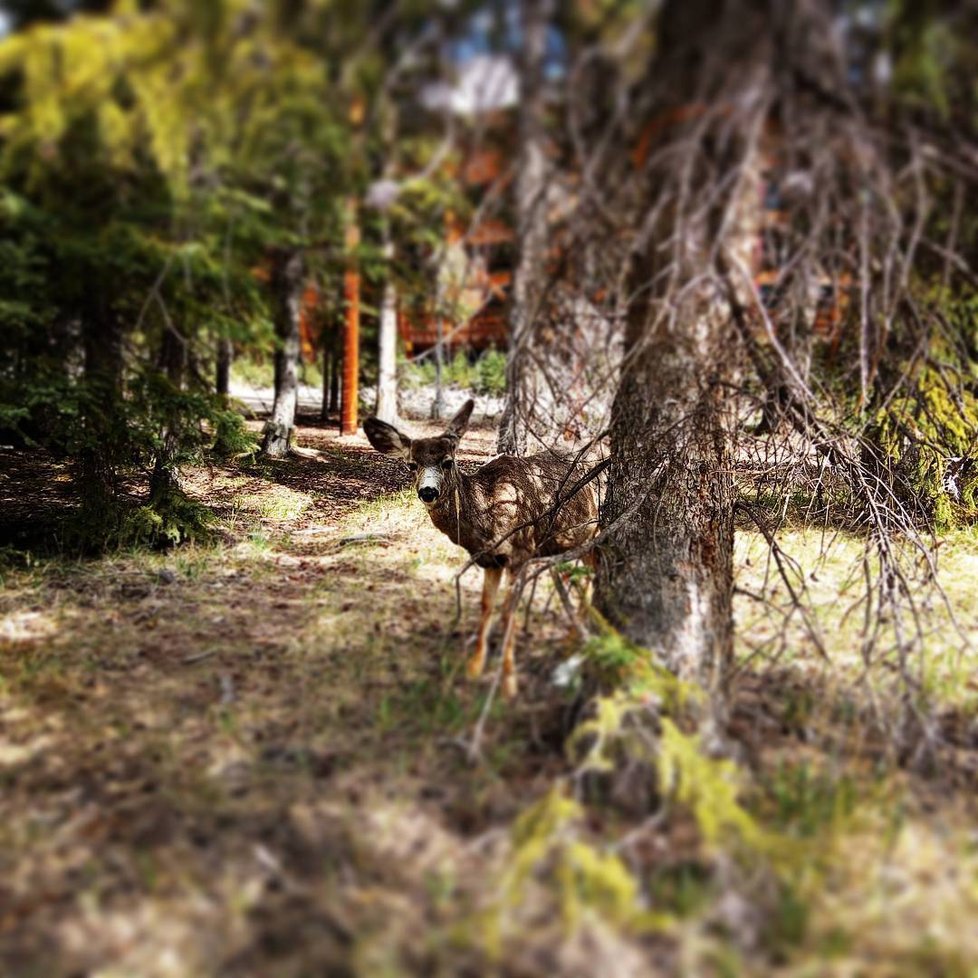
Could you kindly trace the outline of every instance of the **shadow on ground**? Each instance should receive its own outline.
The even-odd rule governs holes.
[[[477,574],[465,579],[462,620],[457,622],[453,578],[462,554],[437,534],[412,499],[376,500],[406,482],[404,468],[354,445],[327,440],[318,455],[237,470],[203,469],[188,474],[189,491],[212,504],[229,530],[224,545],[77,563],[53,562],[12,579],[3,597],[0,780],[0,971],[23,978],[89,974],[110,967],[130,974],[350,974],[372,925],[350,911],[349,884],[395,871],[360,838],[363,825],[380,818],[371,847],[413,841],[420,852],[436,838],[460,857],[470,837],[506,822],[547,788],[562,763],[561,746],[572,704],[546,694],[547,678],[564,635],[537,613],[522,641],[526,696],[514,706],[491,703],[476,765],[466,757],[489,687],[462,679],[463,647],[476,615]]]

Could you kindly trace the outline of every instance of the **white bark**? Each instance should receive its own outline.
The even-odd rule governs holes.
[[[301,349],[299,322],[300,322],[303,266],[301,252],[296,252],[288,256],[276,259],[272,285],[275,292],[276,309],[275,314],[276,333],[280,344],[275,357],[275,397],[271,415],[265,427],[262,452],[270,457],[282,457],[287,453],[295,422],[298,388],[298,366]]]
[[[379,328],[379,366],[376,409],[376,417],[385,422],[392,424],[397,421],[397,376],[396,359],[397,337],[397,290],[389,270],[384,287],[381,304]],[[385,252],[389,265],[393,250],[391,243],[386,243]]]

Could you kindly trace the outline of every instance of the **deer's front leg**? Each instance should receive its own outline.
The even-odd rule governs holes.
[[[595,580],[598,568],[598,556],[596,551],[592,549],[581,556],[581,564],[590,571],[581,588],[580,594],[581,598],[581,610],[582,618],[586,621],[589,607],[591,604],[594,591]]]
[[[484,572],[481,605],[481,616],[475,651],[467,662],[467,674],[469,678],[476,679],[482,675],[487,653],[487,644],[492,622],[492,616],[499,587],[503,572],[501,568],[485,568]]]

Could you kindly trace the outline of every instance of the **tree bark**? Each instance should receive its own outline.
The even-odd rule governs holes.
[[[758,68],[766,56],[763,22],[752,17],[763,4],[727,3],[718,22],[712,0],[670,0],[664,8],[660,32],[662,57],[653,77],[666,96],[656,107],[659,112],[696,105],[736,104],[738,114],[716,112],[716,130],[697,117],[660,128],[657,138],[689,155],[657,154],[646,175],[649,198],[661,215],[631,264],[624,369],[612,410],[611,463],[602,523],[609,534],[601,554],[596,585],[597,607],[630,639],[651,650],[680,675],[714,690],[733,649],[732,599],[735,485],[733,481],[731,393],[738,378],[736,334],[723,290],[721,270],[727,267],[749,268],[759,226],[761,202],[757,144],[767,109],[757,97]],[[739,72],[710,74],[710,64],[730,65],[731,47],[738,55]]]
[[[334,414],[339,412],[340,408],[341,382],[341,374],[342,358],[339,351],[338,345],[338,341],[334,336],[333,349],[330,366],[329,411]]]
[[[85,384],[89,394],[84,420],[85,440],[78,457],[80,489],[85,510],[99,518],[104,518],[116,505],[116,464],[120,447],[114,429],[122,395],[122,324],[116,312],[104,301],[105,290],[98,288],[97,277],[93,274],[86,300],[82,328]]]
[[[322,393],[320,421],[327,422],[330,410],[330,399],[331,381],[334,355],[331,344],[331,338],[328,334],[323,336],[322,366]]]
[[[271,283],[275,302],[274,322],[278,346],[275,356],[275,394],[272,412],[264,431],[262,454],[272,458],[282,457],[287,453],[294,428],[298,389],[298,367],[301,350],[300,327],[302,284],[304,265],[301,251],[277,253],[274,258]]]
[[[152,500],[159,500],[168,492],[178,488],[178,476],[174,461],[179,442],[179,430],[180,420],[172,410],[160,433],[160,445],[157,451],[150,483],[150,495]],[[174,391],[182,389],[188,361],[187,341],[177,330],[176,325],[168,323],[162,335],[158,367],[166,376]]]
[[[550,169],[546,151],[546,112],[544,83],[547,31],[554,8],[554,0],[522,0],[523,43],[520,70],[520,157],[516,185],[516,208],[518,216],[519,261],[514,276],[511,309],[511,334],[506,373],[507,394],[497,439],[497,452],[524,455],[532,439],[534,449],[555,440],[548,385],[537,364],[534,332],[545,292],[546,254],[548,230],[547,187]]]
[[[732,376],[727,364],[731,338],[720,317],[702,309],[695,329],[656,327],[654,336],[647,336],[649,324],[641,308],[632,309],[626,357],[632,356],[612,408],[612,461],[602,520],[613,531],[602,551],[596,596],[600,610],[633,641],[656,652],[676,673],[710,686],[716,670],[732,653],[733,514],[734,492],[730,452],[730,429],[722,407]]]
[[[230,339],[226,337],[219,337],[217,346],[216,377],[215,387],[216,392],[220,397],[225,398],[229,397],[230,375],[230,370],[233,357],[233,347]]]
[[[340,430],[342,435],[356,434],[358,427],[360,321],[360,276],[358,258],[356,252],[360,244],[359,201],[352,196],[347,199],[345,210],[345,243],[347,254],[347,266],[344,273],[344,316],[343,373],[341,399],[341,417]]]
[[[379,328],[379,358],[376,415],[382,421],[393,424],[397,419],[397,368],[396,361],[397,339],[397,290],[392,276],[391,263],[393,256],[393,246],[388,233],[384,248],[387,265],[387,276],[384,285],[381,304]]]

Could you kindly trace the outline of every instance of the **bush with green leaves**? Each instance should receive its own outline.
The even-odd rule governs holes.
[[[490,349],[483,353],[475,365],[476,376],[473,388],[477,393],[490,396],[502,396],[506,390],[506,370],[507,358],[504,352],[494,349]]]
[[[446,386],[454,386],[486,396],[500,396],[506,392],[506,353],[491,348],[473,362],[465,351],[459,349],[444,365],[442,371],[442,383]],[[434,385],[436,381],[436,367],[433,356],[430,352],[420,359],[402,363],[399,374],[401,384],[409,390]]]

